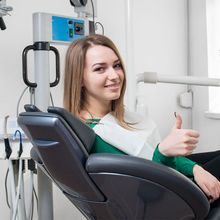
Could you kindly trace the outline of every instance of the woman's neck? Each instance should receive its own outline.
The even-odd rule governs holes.
[[[88,101],[86,102],[85,103],[81,112],[80,113],[81,117],[85,119],[97,118],[101,118],[103,117],[111,111],[111,104],[110,102],[106,102],[102,103],[94,100],[89,102]]]

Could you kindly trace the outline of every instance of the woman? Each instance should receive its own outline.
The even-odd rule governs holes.
[[[125,69],[119,53],[116,47],[112,41],[106,37],[101,35],[90,35],[90,36],[77,40],[70,45],[66,54],[64,92],[64,105],[66,109],[77,116],[91,127],[95,129],[97,136],[91,153],[106,152],[121,154],[129,154],[146,158],[171,167],[175,169],[194,180],[205,193],[211,202],[217,200],[220,196],[220,172],[216,168],[220,163],[220,153],[218,152],[191,155],[198,142],[199,135],[197,131],[188,129],[181,129],[182,120],[180,115],[176,113],[176,122],[174,127],[168,136],[159,143],[157,136],[155,132],[155,124],[149,119],[144,119],[134,113],[130,114],[125,111],[123,101],[126,85]],[[155,148],[151,153],[151,146]],[[188,158],[194,158],[194,162]],[[130,137],[130,141],[125,142]]]

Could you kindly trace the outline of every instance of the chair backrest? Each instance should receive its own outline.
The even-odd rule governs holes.
[[[105,198],[90,178],[84,168],[88,157],[88,152],[94,141],[95,135],[92,129],[91,129],[65,110],[60,108],[49,108],[50,113],[38,112],[25,112],[20,114],[18,118],[18,123],[34,146],[31,151],[31,154],[34,160],[37,161],[63,191],[73,197],[84,200],[99,201],[104,201]],[[72,118],[67,123],[64,118]],[[63,118],[58,116],[63,115]]]

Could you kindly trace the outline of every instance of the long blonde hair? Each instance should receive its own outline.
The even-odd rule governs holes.
[[[125,68],[121,57],[118,50],[115,45],[110,39],[105,36],[97,34],[93,34],[75,41],[71,43],[68,49],[66,54],[65,65],[64,88],[64,108],[71,112],[75,115],[79,117],[79,112],[83,109],[85,100],[85,96],[83,92],[82,85],[85,64],[86,60],[85,61],[86,54],[88,49],[95,45],[99,45],[107,47],[113,50],[117,56],[121,63],[123,71],[125,75]],[[126,86],[126,79],[124,75],[124,79],[119,99],[112,101],[112,112],[118,121],[121,126],[128,128],[129,126],[124,120],[124,97]]]

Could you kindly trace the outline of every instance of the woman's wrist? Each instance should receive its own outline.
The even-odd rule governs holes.
[[[195,177],[197,173],[200,172],[202,172],[200,171],[204,169],[203,168],[197,164],[196,163],[193,167],[193,174]]]
[[[160,142],[157,146],[158,148],[158,150],[163,156],[168,157],[170,156],[168,155],[167,155],[165,150],[163,149],[163,145],[162,147]]]

